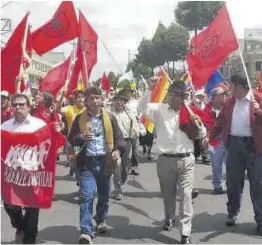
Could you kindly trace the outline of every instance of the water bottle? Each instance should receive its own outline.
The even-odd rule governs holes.
[[[209,144],[208,148],[208,152],[209,151],[214,154],[215,152],[215,148]]]

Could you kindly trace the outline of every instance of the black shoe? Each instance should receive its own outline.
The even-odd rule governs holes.
[[[165,231],[171,231],[172,230],[174,226],[175,220],[171,221],[173,220],[169,220],[165,221],[163,228]]]
[[[133,169],[132,167],[131,174],[134,175],[138,176],[139,174],[138,168],[136,167],[134,167]]]
[[[181,238],[181,244],[192,244],[192,242],[189,236],[186,236],[182,235]]]
[[[206,165],[210,165],[211,163],[212,162],[208,159],[203,159],[202,157],[202,164]]]
[[[237,215],[228,215],[226,222],[226,225],[229,226],[234,226],[236,223],[237,219]]]
[[[192,194],[192,199],[194,199],[198,197],[199,193],[197,190],[193,190],[191,196]]]
[[[147,155],[147,159],[149,160],[153,160],[152,159],[151,153],[148,153]]]
[[[257,232],[259,236],[262,236],[262,226],[258,226],[257,228]]]
[[[225,189],[224,191],[222,187],[218,188],[214,188],[214,193],[219,195],[222,194],[226,194],[226,193]]]

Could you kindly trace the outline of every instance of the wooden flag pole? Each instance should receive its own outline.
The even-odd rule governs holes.
[[[249,88],[251,93],[251,98],[253,102],[254,100],[254,95],[252,89],[251,83],[249,78],[247,70],[243,57],[242,53],[239,47],[239,52],[241,60],[243,67],[247,80]]]

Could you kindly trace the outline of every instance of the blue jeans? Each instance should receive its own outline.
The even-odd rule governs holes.
[[[259,226],[262,226],[262,160],[262,154],[258,155],[255,153],[254,144],[251,138],[249,139],[243,139],[236,137],[230,137],[230,139],[227,148],[228,152],[227,169],[227,193],[228,197],[227,208],[229,216],[236,215],[239,213],[242,201],[243,190],[244,186],[245,179],[245,175],[246,169],[248,177],[250,188],[250,195],[255,215],[255,220]]]
[[[102,161],[95,160],[92,165],[91,169],[78,169],[78,177],[80,196],[80,225],[81,233],[85,233],[89,235],[93,238],[94,236],[94,229],[92,221],[93,217],[93,204],[97,188],[98,200],[96,210],[96,215],[94,218],[97,224],[101,223],[105,221],[107,217],[109,205],[109,196],[111,188],[111,175],[105,175],[103,171],[104,171],[104,164],[105,160],[100,160]]]
[[[220,141],[218,145],[214,147],[214,153],[210,151],[209,152],[212,164],[212,168],[213,182],[212,180],[213,187],[214,189],[218,188],[222,188],[223,182],[223,163],[226,163],[227,158],[227,154],[226,149],[223,143],[223,142]]]

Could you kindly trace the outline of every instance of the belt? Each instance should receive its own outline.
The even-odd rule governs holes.
[[[87,161],[93,161],[98,160],[99,161],[104,159],[105,157],[106,159],[106,155],[100,155],[96,156],[85,156]]]
[[[240,136],[234,136],[230,135],[230,138],[237,139],[243,141],[252,141],[252,137],[250,136],[242,136],[244,137]]]
[[[162,154],[162,156],[169,157],[178,158],[182,158],[189,157],[191,153],[184,153],[170,154],[164,153],[166,154]]]

